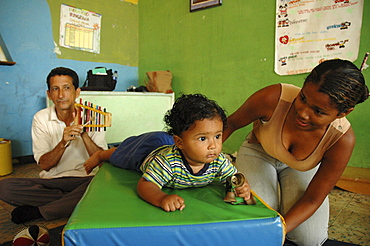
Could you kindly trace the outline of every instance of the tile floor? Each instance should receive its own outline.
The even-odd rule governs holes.
[[[364,246],[370,246],[370,196],[353,193],[336,188],[329,195],[331,212],[329,226],[329,238],[334,240],[356,244]],[[51,229],[66,224],[67,219],[61,219],[48,222],[41,220],[33,221],[26,224],[17,225],[10,221],[10,214],[13,208],[13,207],[5,203],[0,200],[0,244],[12,240],[16,233],[27,225],[36,224],[42,224]],[[1,177],[0,178],[1,179],[12,177],[37,177],[38,173],[40,170],[37,165],[33,164],[14,164],[13,172],[9,175]]]

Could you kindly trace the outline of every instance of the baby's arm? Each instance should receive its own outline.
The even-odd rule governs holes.
[[[100,164],[105,161],[108,161],[113,152],[118,148],[110,148],[112,149],[96,151],[84,164],[84,167],[87,174],[90,174],[94,168]]]
[[[165,193],[155,184],[141,177],[138,183],[137,188],[138,193],[141,198],[146,201],[155,206],[160,207],[167,212],[179,210],[183,210],[185,207],[184,199],[179,196],[175,194],[169,195]]]

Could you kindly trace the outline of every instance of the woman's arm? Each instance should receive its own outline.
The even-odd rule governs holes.
[[[227,127],[223,133],[223,142],[236,130],[246,126],[258,119],[262,119],[268,121],[275,109],[279,99],[281,91],[281,84],[275,84],[266,87],[256,92],[252,95],[232,114],[227,118]]]
[[[351,156],[355,142],[355,137],[352,128],[350,128],[324,155],[319,168],[302,197],[298,201],[288,212],[285,216],[285,219],[287,227],[287,232],[291,231],[307,219],[317,210],[331,190],[332,190],[341,176]]]
[[[167,212],[179,210],[183,210],[185,207],[184,199],[177,195],[173,194],[174,195],[169,195],[165,193],[155,184],[141,177],[138,183],[137,188],[138,193],[141,198],[146,201],[155,206],[160,207]]]

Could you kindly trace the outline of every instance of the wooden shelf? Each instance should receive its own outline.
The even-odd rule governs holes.
[[[5,65],[10,66],[15,64],[17,63],[12,61],[14,60],[12,59],[9,52],[1,35],[0,33],[0,65]]]
[[[16,62],[2,61],[0,61],[0,65],[10,65],[8,66],[16,64]]]

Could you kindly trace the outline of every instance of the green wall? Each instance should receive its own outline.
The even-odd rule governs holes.
[[[60,59],[66,59],[95,62],[96,61],[110,63],[115,63],[128,66],[138,66],[138,5],[118,0],[93,1],[75,0],[47,0],[50,7],[50,11],[52,19],[53,39],[59,45],[60,5],[64,4],[94,12],[102,15],[101,26],[100,54],[97,54],[89,52],[84,52],[63,47],[59,47],[61,54],[56,57]]]
[[[237,0],[226,1],[220,6],[190,13],[189,8],[189,1],[171,0],[146,0],[139,3],[139,82],[143,83],[145,79],[145,72],[156,70],[171,70],[173,74],[173,88],[177,95],[181,93],[202,93],[215,100],[231,114],[255,91],[265,86],[275,83],[284,82],[301,86],[307,74],[286,76],[279,76],[274,71],[275,1],[268,0],[254,1]],[[370,112],[370,100],[357,106],[355,110],[349,116],[357,136],[357,144],[349,166],[370,167],[370,152],[366,145],[370,137],[370,133],[367,129]],[[370,1],[365,1],[361,42],[359,57],[355,64],[360,66],[364,53],[370,50],[368,40],[370,40]],[[224,144],[224,151],[231,153],[238,150],[250,126],[234,133]],[[363,74],[370,85],[370,69],[366,69]]]

